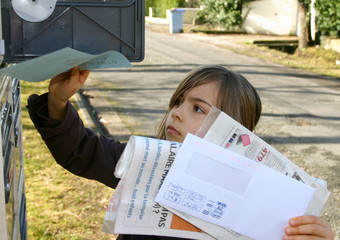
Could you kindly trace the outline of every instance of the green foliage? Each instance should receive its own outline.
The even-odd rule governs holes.
[[[145,16],[149,16],[149,7],[152,7],[154,2],[154,0],[145,0]]]
[[[340,1],[330,0],[316,0],[315,7],[316,7],[317,15],[316,24],[322,35],[327,35],[340,37]]]
[[[315,8],[317,13],[316,24],[316,25],[318,29],[322,35],[327,35],[340,37],[340,1],[330,0],[316,0],[315,3]],[[307,16],[310,16],[310,8],[311,0],[298,0],[302,5],[306,11],[307,12]]]
[[[201,0],[201,4],[205,7],[203,10],[198,12],[196,19],[198,23],[208,23],[214,26],[221,26],[225,27],[229,29],[241,26],[243,22],[242,15],[242,6],[244,2],[249,2],[249,0]]]
[[[198,12],[196,16],[196,22],[199,24],[208,23],[214,26],[222,26],[228,29],[236,28],[241,26],[243,22],[242,15],[242,6],[245,2],[249,2],[252,0],[200,0],[200,4],[204,6],[204,10]],[[330,0],[316,0],[315,5],[317,13],[316,25],[321,34],[340,37],[340,1]],[[185,0],[145,0],[146,15],[149,15],[149,7],[153,7],[153,16],[166,18],[166,9],[181,7],[185,6]],[[310,6],[311,0],[298,0],[302,5],[306,11],[308,18],[310,13]]]
[[[149,14],[149,7],[152,7],[153,11],[153,16],[156,17],[160,17],[165,18],[166,16],[166,10],[169,9],[173,8],[184,7],[185,5],[185,0],[146,0],[145,3],[146,12],[146,16],[150,15]]]

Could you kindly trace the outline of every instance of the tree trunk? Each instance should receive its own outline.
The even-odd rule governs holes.
[[[308,28],[307,30],[306,14],[306,10],[303,6],[302,3],[299,2],[299,21],[300,25],[299,34],[298,49],[301,50],[307,47],[307,34]]]

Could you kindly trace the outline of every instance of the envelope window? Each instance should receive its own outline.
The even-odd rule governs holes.
[[[199,179],[213,185],[224,189],[231,192],[241,195],[243,195],[251,181],[252,175],[249,173],[236,168],[229,165],[213,159],[207,156],[198,153],[194,153],[191,158],[185,170],[186,173],[191,176]]]

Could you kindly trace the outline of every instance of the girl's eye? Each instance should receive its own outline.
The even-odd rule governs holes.
[[[194,106],[195,111],[199,113],[205,113],[205,112],[202,108],[198,106]]]

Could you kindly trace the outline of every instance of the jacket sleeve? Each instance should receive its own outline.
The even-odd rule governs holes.
[[[58,164],[76,175],[96,180],[110,187],[115,188],[118,183],[119,179],[114,177],[114,173],[115,167],[126,145],[105,136],[100,136],[95,132],[90,129],[85,128],[76,110],[69,101],[67,105],[67,112],[64,120],[60,121],[48,118],[48,112],[47,105],[48,93],[39,96],[37,95],[31,95],[28,100],[28,108],[30,117],[41,136]]]

